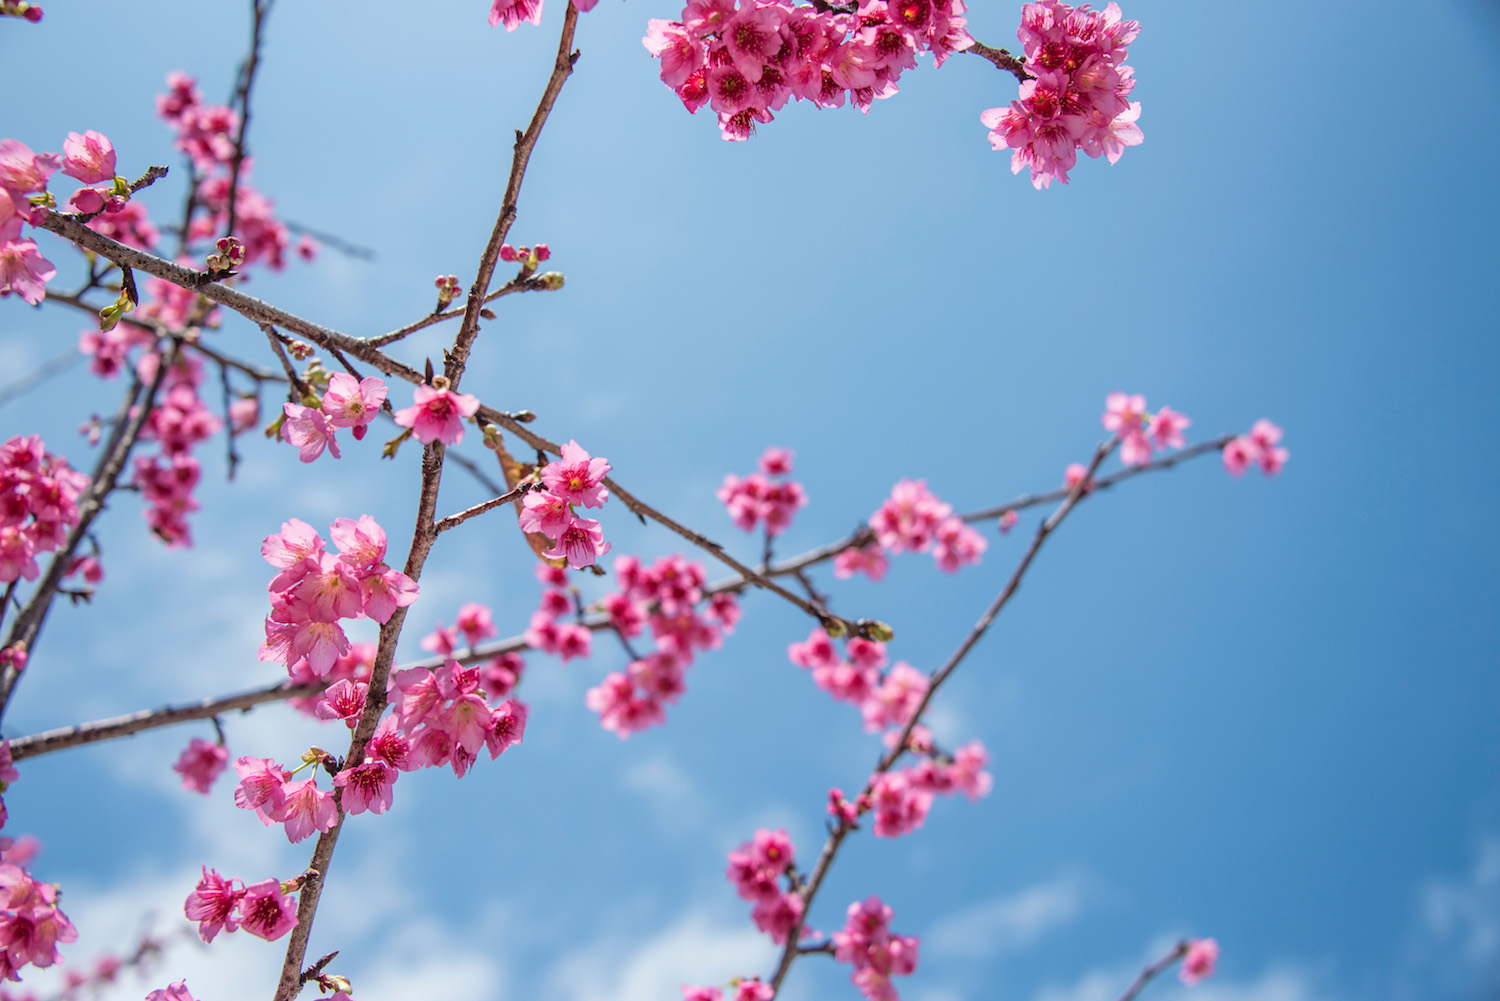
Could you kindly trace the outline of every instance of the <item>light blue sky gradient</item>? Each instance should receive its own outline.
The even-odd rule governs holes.
[[[1118,996],[1140,963],[1180,933],[1218,937],[1222,973],[1198,1001],[1478,1001],[1500,989],[1500,777],[1495,430],[1500,416],[1496,335],[1497,13],[1481,1],[1237,5],[1136,0],[1124,12],[1144,25],[1132,52],[1146,141],[1115,165],[1081,161],[1072,184],[1037,193],[988,147],[978,113],[1012,98],[1016,83],[973,56],[911,72],[868,116],[791,106],[749,143],[725,144],[707,113],[687,116],[639,43],[647,20],[676,10],[607,0],[579,21],[581,59],[534,156],[513,238],[551,244],[566,290],[505,300],[484,332],[464,387],[499,407],[535,409],[540,432],[609,457],[621,482],[671,514],[756,557],[712,494],[726,472],[748,472],[765,445],[791,447],[811,501],[779,547],[789,554],[844,535],[907,475],[963,510],[1051,487],[1096,444],[1104,394],[1127,389],[1189,414],[1199,438],[1277,420],[1293,456],[1281,478],[1231,480],[1213,459],[1138,481],[1085,506],[1048,547],[1013,605],[937,703],[939,734],[989,746],[996,791],[981,804],[941,800],[920,833],[897,841],[854,838],[813,911],[814,927],[837,928],[846,903],[876,893],[896,908],[896,930],[924,937],[922,967],[900,987],[907,1001],[1090,1001]],[[461,781],[433,772],[403,777],[391,816],[354,818],[342,838],[311,953],[338,949],[361,998],[674,998],[676,984],[770,971],[769,956],[722,873],[725,853],[762,826],[786,826],[805,860],[818,850],[826,788],[858,786],[879,751],[850,708],[829,702],[783,655],[810,623],[772,598],[752,596],[736,636],[697,664],[668,726],[622,742],[599,729],[581,694],[625,659],[605,635],[588,663],[530,659],[527,743]],[[470,275],[498,207],[514,128],[525,126],[551,58],[562,9],[510,35],[486,28],[484,4],[291,4],[273,10],[253,112],[254,180],[287,218],[376,250],[374,263],[327,254],[246,289],[352,335],[381,333],[431,308],[433,274]],[[206,444],[193,551],[164,551],[144,530],[134,498],[118,499],[102,523],[108,577],[91,608],[57,608],[6,724],[6,735],[273,682],[278,668],[255,661],[269,573],[257,545],[284,520],[375,514],[404,552],[416,489],[415,451],[381,464],[375,437],[304,468],[287,447],[245,438],[239,479],[224,483],[220,440]],[[34,760],[7,796],[13,827],[44,838],[37,875],[60,882],[85,938],[68,955],[121,947],[146,908],[169,928],[201,862],[250,880],[299,872],[309,854],[232,806],[227,779],[208,801],[179,790],[169,765],[198,726]],[[171,69],[196,75],[210,100],[224,99],[248,33],[245,5],[183,3],[50,5],[42,25],[0,24],[0,59],[17,81],[0,133],[44,150],[89,127],[111,135],[125,174],[169,162],[175,174],[144,197],[160,223],[180,211],[180,170],[152,103]],[[955,578],[903,556],[882,585],[818,578],[844,613],[894,623],[893,655],[930,669],[959,642],[1020,555],[1035,514]],[[521,631],[538,595],[524,545],[499,514],[442,539],[401,651],[469,599],[491,604],[505,636]],[[0,411],[0,437],[29,432],[87,466],[76,425],[117,398],[80,366]],[[200,1001],[267,997],[282,948],[239,937],[207,953],[176,947],[147,988],[185,974]],[[78,313],[0,305],[0,362],[18,374],[75,344]],[[342,739],[273,707],[227,722],[233,752],[293,759],[311,742]],[[617,550],[653,558],[681,547],[612,504],[603,519]],[[816,959],[798,965],[788,998],[856,998],[845,969]],[[974,9],[969,28],[992,46],[1012,43],[1019,3]],[[267,360],[260,332],[232,316],[213,340],[231,353]],[[457,471],[444,480],[444,511],[482,499],[482,490]],[[405,361],[440,355],[446,326],[403,343]],[[40,237],[69,289],[82,266],[56,239]]]

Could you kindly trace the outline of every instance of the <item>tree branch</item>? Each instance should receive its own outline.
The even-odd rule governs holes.
[[[232,236],[237,218],[237,194],[245,153],[245,141],[250,119],[250,100],[256,72],[258,68],[264,24],[274,0],[251,0],[252,14],[252,29],[251,46],[245,62],[241,65],[238,77],[236,100],[240,107],[240,120],[234,146],[226,207],[227,215],[224,237]]]
[[[1179,941],[1170,952],[1157,961],[1145,967],[1118,1001],[1132,1001],[1146,985],[1181,959],[1188,951],[1190,944],[1186,939]]]

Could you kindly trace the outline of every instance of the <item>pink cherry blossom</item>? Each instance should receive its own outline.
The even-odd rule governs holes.
[[[1144,395],[1113,392],[1106,397],[1106,410],[1101,420],[1104,428],[1110,432],[1123,435],[1133,431],[1141,431],[1144,427],[1146,402]]]
[[[300,462],[310,463],[320,456],[326,447],[334,459],[341,458],[336,438],[335,426],[321,410],[288,402],[283,406],[286,417],[281,430],[282,438],[299,449]]]
[[[291,895],[283,894],[278,880],[271,878],[246,888],[239,902],[236,914],[242,930],[268,941],[275,941],[299,923],[296,914],[296,899]]]
[[[315,715],[320,719],[329,720],[342,719],[350,729],[355,728],[365,705],[368,685],[364,683],[355,683],[348,679],[341,679],[329,687],[315,706]]]
[[[460,607],[454,627],[464,633],[468,646],[473,647],[483,640],[497,635],[491,611],[486,606],[475,603],[467,603]]]
[[[411,428],[415,437],[424,444],[439,441],[446,445],[456,445],[462,440],[464,433],[463,420],[473,416],[479,407],[479,399],[471,395],[452,392],[445,380],[440,377],[431,385],[418,385],[414,392],[414,405],[395,411],[395,423],[401,426]]]
[[[23,212],[28,212],[26,195],[46,190],[48,178],[62,166],[62,156],[52,153],[36,154],[24,144],[14,139],[2,139],[0,143],[0,187],[8,190],[17,209]]]
[[[289,842],[298,843],[315,832],[323,832],[332,828],[338,820],[338,808],[332,796],[317,787],[315,779],[309,779],[286,782],[283,787],[284,803],[284,827]]]
[[[116,168],[116,154],[109,139],[97,131],[89,130],[82,135],[70,132],[63,145],[63,159],[62,172],[86,184],[113,181]]]
[[[544,0],[493,0],[488,22],[492,27],[503,22],[508,31],[513,31],[524,21],[539,26]]]
[[[229,753],[225,747],[194,737],[173,767],[182,777],[183,788],[207,795],[214,781],[227,765]]]
[[[386,553],[387,541],[385,532],[372,516],[365,514],[355,520],[344,517],[336,519],[330,524],[330,537],[340,551],[340,561],[359,569],[383,563]]]
[[[612,544],[603,539],[602,526],[594,520],[575,517],[567,527],[557,538],[554,547],[542,554],[549,559],[566,559],[569,566],[578,569],[595,564],[598,557],[608,553]]]
[[[604,458],[593,458],[572,440],[562,446],[560,461],[549,463],[541,470],[541,479],[551,494],[569,504],[579,504],[591,508],[602,507],[608,498],[608,490],[601,483],[612,467]]]
[[[285,784],[291,775],[270,758],[259,759],[246,756],[235,761],[234,770],[242,778],[234,793],[234,803],[238,808],[254,810],[265,825],[281,821],[285,815]]]
[[[355,438],[362,437],[361,429],[377,417],[389,390],[381,379],[373,377],[356,380],[354,376],[344,373],[336,373],[330,377],[328,387],[322,397],[322,409],[332,426],[356,428]]]
[[[1178,978],[1187,986],[1192,986],[1213,974],[1219,954],[1219,946],[1213,938],[1191,940],[1184,956]]]
[[[40,255],[34,242],[28,239],[0,244],[0,298],[14,292],[30,305],[38,305],[45,297],[45,283],[55,277],[56,270],[52,263]]]
[[[342,789],[340,803],[344,812],[350,816],[368,811],[377,814],[383,813],[390,808],[393,802],[393,786],[398,776],[396,769],[381,761],[368,761],[363,764],[340,771],[334,778],[334,785]]]
[[[185,980],[170,985],[166,988],[154,990],[147,995],[145,1001],[196,1001],[186,987]]]
[[[787,476],[792,472],[795,453],[790,450],[772,446],[767,448],[758,461],[759,468],[766,476]]]
[[[202,877],[194,890],[188,897],[184,905],[185,916],[190,920],[199,922],[199,936],[206,943],[211,943],[220,930],[236,931],[239,925],[232,913],[245,893],[243,886],[237,879],[226,880],[218,873],[204,865]]]
[[[1163,405],[1151,420],[1148,432],[1156,447],[1163,449],[1180,449],[1186,444],[1182,431],[1193,423],[1184,415]]]
[[[872,580],[877,582],[882,579],[889,565],[884,549],[877,543],[872,543],[859,547],[842,550],[834,558],[834,577],[841,579],[849,579],[857,573],[864,573]]]
[[[555,541],[564,533],[573,522],[574,516],[567,502],[545,490],[533,490],[524,496],[522,509],[518,516],[518,524],[522,531],[531,534],[541,534]]]

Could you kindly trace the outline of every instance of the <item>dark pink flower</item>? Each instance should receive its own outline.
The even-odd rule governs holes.
[[[1182,962],[1179,978],[1185,985],[1192,986],[1213,974],[1219,954],[1219,948],[1216,941],[1210,938],[1191,940]]]
[[[278,880],[271,878],[246,888],[238,904],[236,913],[241,929],[269,941],[275,941],[298,924],[295,897],[283,893]]]
[[[154,990],[147,995],[145,1001],[195,1001],[186,987],[184,979],[163,989]]]
[[[343,790],[340,803],[346,815],[354,815],[367,811],[378,814],[383,813],[391,807],[393,800],[393,786],[398,776],[396,769],[380,761],[368,761],[361,765],[340,771],[334,778],[334,784]]]
[[[362,427],[376,418],[389,391],[386,385],[380,378],[369,377],[359,380],[346,373],[337,373],[330,377],[328,388],[322,396],[322,409],[334,427]]]
[[[206,741],[195,736],[173,767],[182,777],[183,788],[208,795],[212,784],[228,763],[228,751],[224,746]]]
[[[30,240],[20,240],[0,245],[0,298],[14,292],[30,305],[38,305],[45,297],[45,283],[55,277],[56,270],[52,263],[40,255],[34,242]]]
[[[570,504],[579,504],[591,508],[602,507],[608,498],[608,490],[601,483],[612,467],[606,459],[592,457],[572,440],[561,447],[561,460],[544,465],[541,473],[542,481],[552,495]]]
[[[204,866],[202,878],[185,902],[185,915],[190,920],[199,922],[199,936],[206,943],[210,943],[220,930],[236,931],[239,926],[232,913],[246,891],[237,879],[225,880],[219,873]]]
[[[474,396],[450,391],[446,380],[439,376],[432,385],[418,385],[414,392],[414,405],[395,411],[395,424],[412,429],[415,437],[424,444],[439,440],[446,445],[456,445],[463,439],[463,420],[474,415],[479,407],[479,400]]]
[[[575,517],[556,540],[554,547],[542,554],[549,559],[566,559],[569,566],[576,569],[595,564],[598,557],[608,553],[612,544],[603,539],[602,526],[595,520]]]

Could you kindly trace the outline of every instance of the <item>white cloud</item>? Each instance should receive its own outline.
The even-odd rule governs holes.
[[[1151,1001],[1322,1001],[1326,996],[1315,987],[1309,974],[1288,964],[1274,964],[1252,980],[1232,981],[1217,975],[1190,988],[1178,982],[1175,969],[1160,976],[1149,987]],[[1048,986],[1034,995],[1032,1001],[1116,1001],[1136,978],[1143,967],[1166,953],[1175,939],[1162,936],[1138,963],[1091,970],[1071,984]]]
[[[1476,863],[1467,877],[1457,880],[1440,880],[1431,882],[1423,889],[1420,908],[1423,925],[1434,942],[1440,945],[1456,947],[1467,964],[1476,969],[1487,967],[1500,958],[1500,838],[1491,838],[1482,843]]]
[[[625,788],[640,795],[646,799],[664,830],[670,833],[696,828],[702,821],[701,801],[697,789],[691,779],[667,753],[658,752],[648,757],[631,763],[622,771],[622,783]]]
[[[776,949],[747,922],[719,923],[702,911],[692,913],[649,939],[632,943],[613,937],[602,938],[564,956],[555,966],[549,978],[549,996],[577,1001],[660,1001],[680,996],[679,989],[682,984],[722,984],[734,975],[766,974],[774,961]]]
[[[943,919],[925,939],[924,946],[935,955],[982,958],[1025,949],[1050,931],[1074,919],[1080,912],[1084,896],[1081,878],[1074,873],[1065,873],[1047,882],[1034,885],[1014,894],[974,905]]]

